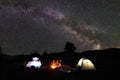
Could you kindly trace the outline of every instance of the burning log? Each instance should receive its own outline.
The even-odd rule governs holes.
[[[53,60],[50,64],[50,69],[56,69],[62,67],[61,61],[62,62],[61,60]]]

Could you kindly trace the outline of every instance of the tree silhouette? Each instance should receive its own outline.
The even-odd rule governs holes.
[[[73,52],[77,49],[76,48],[73,43],[69,42],[67,42],[65,46],[64,51],[70,53],[75,53]]]
[[[41,55],[36,51],[30,55],[33,57],[40,57]]]
[[[43,56],[48,54],[46,50],[45,50],[42,56]]]
[[[1,46],[0,48],[0,54],[2,54],[3,53],[2,48]]]

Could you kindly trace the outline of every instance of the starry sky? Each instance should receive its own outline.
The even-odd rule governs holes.
[[[88,50],[96,50],[110,48],[120,48],[120,0],[0,0],[0,45],[2,46],[3,50],[4,53],[10,55],[29,54],[35,51],[38,51],[41,55],[45,50],[49,53],[54,52],[60,52],[64,50],[64,47],[67,41],[74,43],[76,47],[76,52],[80,52]]]

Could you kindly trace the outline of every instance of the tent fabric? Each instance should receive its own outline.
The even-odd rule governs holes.
[[[81,70],[95,70],[96,69],[94,64],[92,63],[93,62],[86,58],[81,58],[78,62],[77,67],[81,67]]]
[[[29,61],[26,65],[26,67],[32,68],[30,67],[39,68],[42,66],[40,65],[42,65],[40,60],[38,59],[40,58],[34,57],[33,56],[32,61]]]

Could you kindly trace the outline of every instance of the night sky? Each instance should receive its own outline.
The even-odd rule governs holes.
[[[60,52],[64,50],[65,43],[68,41],[74,43],[77,49],[76,50],[77,52],[81,52],[87,50],[105,49],[108,48],[119,48],[120,46],[120,0],[0,0],[0,45],[2,46],[4,54],[14,55],[25,54],[29,54],[35,51],[38,51],[41,55],[45,50],[49,53],[54,52]]]

